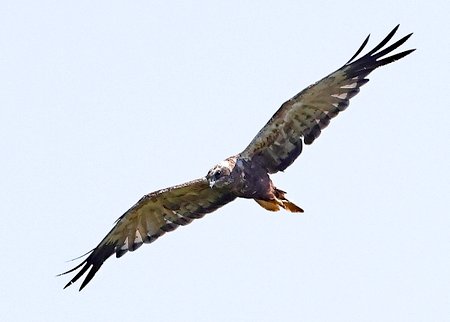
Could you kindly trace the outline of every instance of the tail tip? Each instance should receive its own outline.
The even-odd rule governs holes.
[[[275,199],[277,200],[270,200],[270,201],[255,199],[256,202],[262,207],[267,210],[272,211],[278,211],[282,208],[290,212],[295,213],[303,213],[304,211],[303,209],[291,202],[285,199],[283,200]]]
[[[293,203],[289,201],[283,201],[283,208],[291,212],[298,213],[303,213],[304,211],[303,209]]]

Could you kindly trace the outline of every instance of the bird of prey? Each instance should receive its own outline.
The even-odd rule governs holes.
[[[301,153],[303,144],[310,145],[333,118],[348,107],[350,99],[360,91],[360,87],[368,82],[367,76],[378,67],[391,63],[404,57],[416,49],[412,49],[394,54],[390,54],[403,44],[412,34],[407,35],[390,45],[386,46],[398,29],[398,24],[378,45],[361,57],[357,58],[367,44],[370,34],[364,41],[355,54],[343,66],[319,81],[311,85],[284,103],[243,151],[222,161],[207,172],[206,176],[183,184],[152,192],[144,196],[118,219],[112,229],[78,266],[60,275],[66,274],[82,268],[65,287],[70,286],[87,272],[87,275],[81,285],[80,291],[88,284],[105,261],[115,253],[118,258],[127,252],[136,250],[144,243],[151,243],[164,234],[216,210],[237,198],[253,199],[261,206],[270,211],[277,211],[282,208],[290,212],[304,212],[301,208],[287,199],[284,191],[275,187],[269,175],[287,169]]]

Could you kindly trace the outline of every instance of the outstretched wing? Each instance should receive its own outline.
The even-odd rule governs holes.
[[[83,262],[74,268],[60,275],[66,274],[83,267],[65,287],[69,286],[75,282],[89,270],[88,274],[81,285],[80,290],[86,286],[100,268],[106,259],[115,253],[118,258],[122,256],[128,251],[134,251],[144,243],[151,243],[162,235],[175,229],[181,225],[187,225],[195,219],[201,218],[206,214],[212,212],[235,199],[234,195],[226,191],[210,187],[208,182],[204,177],[184,184],[153,192],[143,197],[117,220],[113,228]]]
[[[283,104],[242,153],[240,157],[257,161],[266,168],[269,173],[273,173],[285,170],[301,153],[303,143],[310,144],[319,136],[321,132],[329,123],[331,119],[347,108],[350,99],[358,93],[361,86],[368,82],[367,76],[375,69],[400,59],[414,51],[408,50],[389,56],[389,54],[404,43],[412,34],[407,35],[388,47],[383,48],[395,34],[399,26],[397,25],[381,43],[359,59],[355,60],[369,40],[369,35],[353,57],[339,69],[316,83],[308,87]]]

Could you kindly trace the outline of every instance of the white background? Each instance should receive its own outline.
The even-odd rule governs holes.
[[[0,321],[450,321],[450,181],[449,42],[448,1],[253,1],[129,1],[3,1],[0,16],[0,209],[2,245],[0,289]],[[113,222],[145,193],[203,176],[213,164],[242,150],[285,100],[342,65],[351,57],[369,32],[372,36],[369,47],[373,47],[399,22],[399,36],[415,32],[403,48],[418,50],[402,60],[375,71],[345,113],[338,116],[313,145],[305,147],[301,157],[285,172],[272,177],[278,187],[289,192],[287,197],[305,209],[305,214],[268,213],[251,200],[239,200],[118,260],[111,257],[81,294],[78,283],[65,290],[61,289],[73,275],[54,277],[80,262],[65,262],[95,247],[112,226]]]

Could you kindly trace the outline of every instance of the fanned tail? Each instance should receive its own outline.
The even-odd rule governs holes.
[[[270,200],[253,199],[259,204],[259,205],[267,210],[272,211],[278,211],[282,208],[290,212],[301,213],[305,212],[304,211],[304,210],[287,199],[285,197],[285,192],[279,189],[275,188],[274,195],[275,195],[274,199]]]

